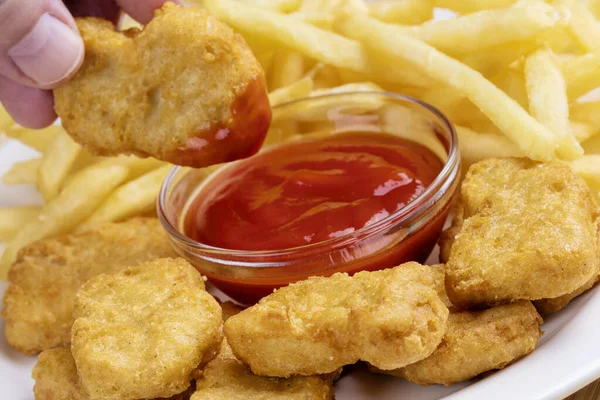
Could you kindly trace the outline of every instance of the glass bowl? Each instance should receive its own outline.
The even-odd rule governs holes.
[[[395,266],[408,261],[424,262],[434,247],[444,224],[453,198],[457,190],[460,173],[460,158],[455,130],[451,124],[441,113],[431,106],[411,97],[387,92],[351,92],[306,98],[274,107],[272,123],[262,150],[288,140],[309,135],[333,135],[346,132],[362,131],[387,133],[417,142],[433,151],[444,162],[444,167],[430,186],[409,204],[384,219],[351,233],[325,241],[287,249],[263,251],[234,250],[214,247],[196,241],[186,236],[183,229],[184,217],[200,186],[221,169],[223,164],[200,169],[175,167],[163,184],[158,201],[158,215],[180,255],[190,262],[218,288],[238,302],[250,304],[271,293],[273,289],[312,276],[327,276],[337,272],[353,273],[363,270],[375,270]]]

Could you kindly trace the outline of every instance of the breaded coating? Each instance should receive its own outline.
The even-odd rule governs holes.
[[[597,229],[598,207],[587,184],[567,166],[560,163],[540,163],[525,159],[489,159],[472,165],[461,187],[461,201],[464,208],[464,219],[462,227],[451,248],[446,271],[446,288],[451,302],[462,308],[500,304],[521,299],[534,300],[558,297],[573,292],[591,280],[598,269],[598,250]]]
[[[447,331],[439,347],[426,359],[397,370],[378,372],[402,377],[412,382],[422,385],[440,384],[449,385],[473,378],[487,371],[501,369],[534,350],[542,334],[540,327],[543,321],[530,301],[520,301],[507,305],[497,306],[487,310],[475,312],[467,311],[451,312],[447,325]]]
[[[344,273],[337,273],[328,278],[314,277],[287,286],[262,299],[259,303],[230,318],[225,324],[226,337],[237,358],[249,365],[253,372],[259,375],[286,377],[294,375],[310,375],[331,373],[341,366],[363,360],[383,369],[394,369],[413,363],[428,356],[439,344],[444,333],[448,310],[436,293],[436,278],[431,268],[414,263],[407,263],[395,268],[373,272],[359,272],[352,277]]]
[[[176,164],[198,167],[235,160],[254,154],[260,147],[267,132],[271,116],[263,70],[242,36],[200,8],[184,8],[168,3],[155,12],[155,18],[142,30],[134,28],[119,33],[111,22],[96,18],[77,18],[77,24],[85,45],[85,56],[82,67],[71,81],[54,90],[55,108],[66,130],[72,138],[94,154],[106,156],[123,153],[150,156]]]
[[[80,385],[76,367],[70,349],[62,347],[43,351],[39,356],[38,360],[32,371],[32,376],[35,381],[33,392],[36,400],[88,400],[89,396],[85,392]]]
[[[105,223],[85,232],[68,234],[60,237],[41,240],[30,245],[21,250],[8,275],[8,287],[4,295],[2,315],[6,323],[5,330],[6,339],[11,346],[26,354],[35,354],[43,350],[70,344],[70,333],[73,320],[72,313],[75,296],[80,287],[89,279],[102,273],[115,273],[130,266],[161,257],[177,256],[167,236],[157,219],[137,218],[120,223]]]
[[[600,262],[599,260],[595,275],[586,283],[574,291],[562,296],[556,298],[536,300],[533,303],[536,308],[541,315],[545,316],[558,311],[567,306],[573,299],[586,292],[600,282]],[[598,221],[598,252],[597,256],[600,261],[600,221]]]
[[[219,355],[201,370],[196,378],[196,391],[192,397],[193,400],[270,400],[274,399],[287,400],[330,400],[334,397],[333,380],[334,376],[298,376],[286,378],[278,378],[259,376],[252,373],[249,368],[234,356],[225,338],[222,343]],[[222,304],[224,321],[242,310],[229,302]]]
[[[451,249],[456,237],[460,232],[462,228],[463,222],[464,209],[460,201],[453,208],[452,217],[452,221],[451,225],[447,229],[443,230],[441,234],[438,242],[439,248],[439,261],[442,263],[447,263],[450,256]]]
[[[574,291],[562,296],[556,298],[546,299],[537,300],[533,302],[534,305],[538,311],[542,316],[546,316],[552,313],[558,312],[565,307],[574,299],[580,295],[586,292],[593,287],[599,280],[599,276],[595,276],[583,285]]]
[[[165,258],[146,262],[112,275],[100,275],[87,282],[78,293],[73,314],[75,318],[72,329],[72,352],[83,387],[92,398],[100,400],[118,399],[122,400],[167,397],[183,392],[188,386],[194,370],[215,357],[222,340],[221,308],[215,299],[205,291],[202,276],[184,259],[169,259]]]
[[[72,356],[70,348],[56,348],[43,351],[39,356],[38,361],[34,367],[32,375],[35,381],[34,394],[36,400],[91,400],[80,384],[75,363]],[[168,399],[170,400],[189,400],[194,390],[193,384],[184,392]],[[165,400],[164,398],[154,400]]]

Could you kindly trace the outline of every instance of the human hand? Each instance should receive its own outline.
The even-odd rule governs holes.
[[[53,96],[51,90],[72,77],[80,67],[84,56],[84,45],[80,37],[74,20],[75,16],[94,16],[116,21],[121,9],[143,24],[150,21],[154,10],[162,6],[168,0],[63,0],[0,0],[0,101],[16,122],[28,128],[40,128],[50,125],[56,118],[53,106]]]

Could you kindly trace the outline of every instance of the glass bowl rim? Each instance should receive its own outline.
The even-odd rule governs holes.
[[[322,248],[327,249],[345,247],[365,236],[370,236],[379,232],[389,226],[389,224],[398,225],[425,213],[432,205],[426,206],[426,200],[440,190],[449,179],[458,175],[460,160],[457,134],[453,125],[443,113],[430,104],[408,95],[385,91],[352,91],[307,97],[283,103],[272,107],[274,111],[299,103],[338,97],[344,97],[352,95],[367,96],[374,95],[388,97],[422,107],[439,119],[449,133],[449,144],[448,157],[442,169],[431,184],[419,195],[404,207],[375,223],[341,236],[318,242],[290,248],[271,250],[241,250],[222,248],[208,245],[192,239],[182,233],[170,222],[166,212],[166,203],[167,193],[174,179],[183,167],[175,166],[170,172],[161,187],[157,203],[157,212],[159,220],[167,232],[175,239],[187,246],[213,255],[218,254],[243,258],[253,258],[258,257],[265,258],[304,252],[310,249],[312,251]]]

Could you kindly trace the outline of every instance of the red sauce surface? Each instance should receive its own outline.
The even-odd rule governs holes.
[[[264,77],[260,76],[249,82],[245,89],[237,96],[231,105],[230,116],[227,120],[216,122],[207,129],[189,137],[185,145],[167,154],[164,158],[173,164],[198,168],[214,164],[232,161],[251,156],[259,150],[268,131],[271,119],[271,111]]]
[[[202,243],[216,247],[241,250],[276,250],[302,246],[323,241],[350,233],[381,220],[405,206],[421,194],[437,176],[443,167],[441,160],[427,148],[414,142],[382,133],[355,132],[291,142],[237,163],[225,169],[200,190],[185,217],[184,229],[186,235]]]

